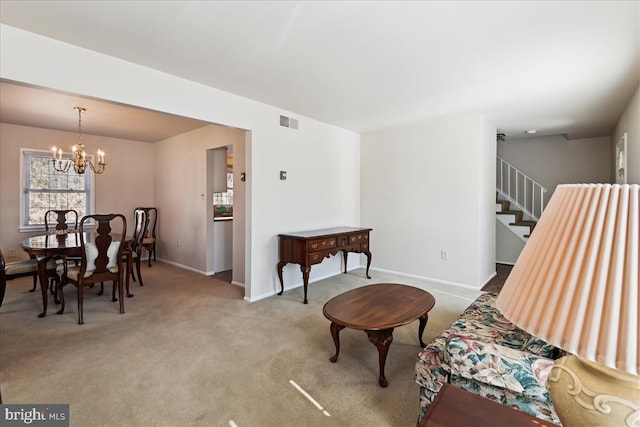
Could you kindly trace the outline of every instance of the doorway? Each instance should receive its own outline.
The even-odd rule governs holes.
[[[233,144],[207,150],[207,169],[208,183],[207,187],[209,204],[207,211],[210,234],[207,240],[207,272],[214,275],[226,273],[224,277],[229,276],[228,281],[232,282],[233,256],[234,187],[233,166]]]

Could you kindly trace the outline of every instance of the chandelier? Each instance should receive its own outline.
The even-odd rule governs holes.
[[[73,164],[74,171],[79,174],[84,174],[88,165],[95,174],[101,174],[104,172],[106,164],[104,161],[104,157],[105,153],[99,148],[97,152],[97,169],[91,161],[92,160],[86,158],[86,154],[84,150],[84,145],[82,142],[81,119],[81,113],[87,109],[81,107],[74,107],[74,110],[78,110],[78,143],[72,147],[73,154],[73,158],[63,160],[62,155],[62,149],[54,146],[52,149],[53,153],[53,158],[52,160],[55,170],[61,172],[67,172]]]

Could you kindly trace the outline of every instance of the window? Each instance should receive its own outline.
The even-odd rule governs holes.
[[[21,186],[23,190],[21,194],[21,231],[40,229],[44,227],[44,214],[51,209],[73,209],[77,211],[80,218],[94,211],[93,197],[94,187],[94,175],[89,171],[81,175],[75,173],[72,169],[66,173],[56,171],[53,166],[51,152],[41,150],[21,149]],[[62,157],[69,158],[69,154]]]

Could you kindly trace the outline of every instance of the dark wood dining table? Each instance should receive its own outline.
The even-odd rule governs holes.
[[[48,304],[48,290],[47,263],[52,257],[59,256],[70,256],[81,257],[81,238],[79,232],[70,232],[63,234],[49,234],[33,236],[23,240],[21,244],[22,249],[38,261],[38,276],[42,295],[43,311],[37,316],[41,318],[46,316]],[[126,271],[126,285],[127,297],[134,296],[129,291],[129,279],[132,269],[131,244],[133,240],[130,236],[125,236],[125,251],[128,251]],[[91,242],[94,237],[94,232],[84,232],[84,236],[85,242]],[[112,234],[114,240],[121,237],[116,234]]]

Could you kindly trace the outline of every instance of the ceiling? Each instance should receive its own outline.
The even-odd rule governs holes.
[[[86,111],[82,112],[82,133],[146,142],[157,142],[208,125],[208,123],[186,118],[143,109],[55,91],[13,84],[2,81],[0,85],[0,122],[63,131],[77,132],[79,124],[78,112],[73,110],[75,106],[83,107]]]
[[[565,134],[571,139],[609,135],[640,82],[640,1],[632,1],[264,1],[0,1],[0,21],[13,26],[175,75],[357,132],[364,132],[430,117],[459,113],[481,113],[509,138],[524,137],[525,129],[538,129],[538,135]],[[0,93],[2,121],[46,127],[77,129],[76,104],[82,102],[88,111],[83,117],[83,132],[101,134],[132,126],[139,132],[119,137],[149,141],[157,140],[174,125],[187,129],[203,125],[196,121],[154,119],[152,112],[85,99],[81,96],[3,85]],[[101,129],[90,129],[93,120],[98,121],[104,119]]]

